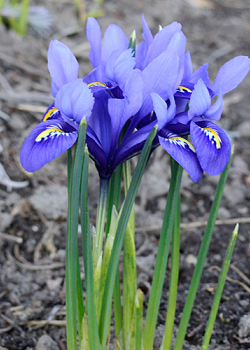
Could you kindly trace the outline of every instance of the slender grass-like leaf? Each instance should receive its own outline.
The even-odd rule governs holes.
[[[137,284],[136,271],[136,256],[135,249],[134,234],[130,227],[130,224],[128,223],[125,234],[124,241],[123,266],[123,332],[125,348],[127,350],[131,349],[129,345],[132,339],[131,339],[133,331],[133,323],[131,322],[133,318],[133,314],[135,313],[135,300]]]
[[[28,23],[29,9],[29,0],[22,0],[21,4],[21,8],[20,17],[18,21],[18,33],[22,35],[26,35]]]
[[[90,350],[89,341],[89,337],[88,322],[87,315],[85,314],[82,322],[82,326],[81,331],[82,337],[81,342],[79,339],[80,346],[80,350]]]
[[[100,346],[98,330],[97,316],[95,307],[94,292],[94,274],[93,270],[92,249],[91,239],[89,218],[88,203],[88,191],[86,190],[88,187],[88,171],[89,155],[86,147],[85,146],[84,157],[84,164],[82,173],[81,192],[81,217],[82,239],[83,253],[85,274],[87,297],[87,301],[86,305],[88,322],[88,335],[90,350],[100,350]]]
[[[172,172],[170,186],[166,205],[160,238],[154,273],[152,285],[146,318],[143,336],[143,344],[144,350],[152,350],[156,325],[160,302],[168,257],[170,244],[177,201],[179,194],[182,175],[182,167],[176,162],[172,160],[173,164],[171,168]]]
[[[77,293],[76,295],[77,301],[77,319],[78,329],[79,343],[81,343],[82,337],[82,323],[85,311],[83,297],[83,293],[81,276],[80,269],[79,257],[78,255],[77,274],[77,285],[76,289]]]
[[[72,166],[73,162],[72,152],[72,148],[69,148],[67,151],[67,172],[68,180],[67,178],[68,190],[68,197],[70,194],[69,192],[71,184]]]
[[[136,31],[134,30],[131,35],[129,42],[129,49],[130,47],[133,51],[133,56],[135,56],[136,48]]]
[[[211,240],[219,208],[219,207],[223,192],[233,155],[233,149],[232,151],[231,157],[227,166],[220,176],[220,178],[212,205],[207,225],[204,234],[197,261],[194,271],[189,290],[187,298],[185,304],[178,332],[175,343],[174,350],[180,350],[182,349],[185,336],[190,317],[193,307],[194,302],[198,288],[205,261]]]
[[[67,320],[66,318],[67,326],[67,340],[68,350],[77,350],[77,304],[80,300],[77,301],[77,274],[79,273],[78,238],[78,220],[80,188],[83,159],[83,154],[85,145],[87,125],[84,117],[80,125],[79,132],[74,162],[71,172],[71,176],[69,195],[68,220],[66,248],[66,308]]]
[[[115,171],[112,176],[110,180],[109,190],[107,202],[107,209],[106,230],[106,234],[110,232],[110,228],[113,209],[114,206],[118,213],[120,202],[120,197],[122,177],[122,164],[120,164]],[[117,337],[120,333],[122,328],[122,311],[121,300],[120,283],[119,270],[118,268],[115,280],[114,291],[114,307],[115,329],[115,333]]]
[[[109,190],[108,194],[107,203],[107,209],[106,230],[106,234],[109,233],[112,216],[113,208],[114,205],[115,207],[117,212],[119,211],[120,199],[121,186],[122,178],[122,165],[120,164],[117,168],[115,172],[113,174],[110,180]]]
[[[137,191],[150,153],[152,143],[157,131],[157,126],[155,126],[150,133],[148,138],[144,146],[132,179],[131,184],[126,197],[119,222],[111,256],[109,265],[105,287],[100,320],[101,320],[99,327],[100,340],[103,348],[104,348],[107,340],[109,324],[111,309],[112,297],[115,280],[116,275],[119,262],[119,258],[122,247],[125,232],[126,228],[134,202]]]
[[[237,224],[232,234],[228,247],[225,258],[223,264],[218,284],[210,314],[203,341],[201,350],[207,350],[210,342],[211,336],[215,321],[219,306],[228,271],[234,248],[236,241],[236,237],[237,239],[239,225]]]
[[[136,334],[135,338],[136,338],[135,344],[136,350],[141,350],[142,337],[142,333],[143,315],[143,292],[139,289],[138,288],[136,295],[135,303],[136,313]]]
[[[135,299],[137,286],[136,260],[135,243],[134,241],[135,237],[135,226],[134,205],[133,205],[126,230],[125,234],[124,243],[123,266],[123,332],[125,348],[126,350],[129,349],[129,345],[132,341],[131,336],[132,338],[133,325],[131,322],[134,312]],[[131,174],[130,159],[123,164],[124,189],[126,197],[131,181]]]
[[[93,249],[93,256],[94,268],[98,260],[99,260],[102,253],[103,242],[104,232],[105,222],[106,212],[107,198],[108,194],[109,180],[107,179],[102,179],[101,177],[100,182],[99,196],[97,212],[96,227],[97,247]]]
[[[168,303],[166,320],[165,329],[162,346],[161,345],[161,350],[171,350],[171,344],[174,322],[176,308],[177,292],[179,273],[179,263],[180,241],[180,197],[179,195],[176,207],[175,217],[172,238],[172,246],[171,263],[170,282]]]

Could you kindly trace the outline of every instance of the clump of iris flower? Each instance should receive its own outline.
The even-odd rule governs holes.
[[[143,39],[135,51],[135,46],[130,47],[130,43],[124,32],[116,25],[110,25],[104,34],[103,41],[100,26],[94,18],[89,18],[87,22],[87,37],[91,46],[89,57],[94,69],[83,79],[78,78],[79,63],[67,46],[55,40],[50,43],[48,54],[48,68],[52,79],[51,90],[55,100],[47,110],[40,124],[35,127],[24,143],[21,152],[21,163],[26,171],[33,172],[58,156],[73,145],[77,140],[80,121],[85,117],[88,125],[86,139],[90,155],[95,162],[101,178],[109,178],[119,164],[140,152],[153,126],[158,122],[159,128],[157,137],[152,144],[156,146],[160,143],[167,152],[188,171],[192,180],[196,182],[200,180],[204,171],[211,175],[216,175],[223,171],[230,157],[231,145],[226,133],[211,120],[220,120],[222,112],[222,95],[232,90],[244,79],[250,68],[250,59],[241,55],[226,63],[219,71],[214,83],[210,83],[206,63],[193,73],[190,52],[185,53],[186,39],[179,23],[175,22],[159,30],[154,37],[142,15]],[[191,142],[186,139],[185,135],[191,135]],[[216,102],[212,105],[212,99],[218,95]]]
[[[87,143],[90,154],[96,163],[100,176],[104,178],[109,178],[118,165],[141,151],[146,139],[156,122],[150,118],[153,107],[151,93],[156,91],[163,99],[167,97],[165,86],[167,80],[173,91],[179,86],[184,68],[186,38],[182,32],[180,24],[174,24],[161,30],[165,35],[156,36],[147,44],[148,54],[145,66],[141,64],[144,59],[140,43],[138,48],[141,54],[129,47],[129,40],[121,29],[115,25],[110,25],[104,35],[103,42],[101,46],[101,32],[98,22],[93,18],[89,18],[87,24],[87,37],[91,45],[89,58],[93,65],[93,71],[83,79],[93,91],[95,103],[88,125],[87,136]],[[142,17],[145,32],[148,27],[144,18]],[[126,129],[125,135],[121,138],[125,125]]]
[[[79,67],[75,57],[67,46],[55,40],[50,43],[48,54],[48,68],[52,79],[51,90],[52,94],[56,99],[48,108],[43,117],[41,122],[33,129],[23,144],[20,155],[21,164],[26,171],[33,172],[37,170],[61,154],[72,146],[76,142],[80,123],[83,117],[89,118],[94,104],[93,94],[87,85],[82,79],[78,79],[78,71]]]
[[[250,58],[243,56],[238,56],[224,64],[220,69],[213,84],[210,84],[207,69],[209,65],[206,64],[198,68],[196,72],[192,73],[192,64],[189,52],[186,55],[184,76],[181,83],[174,95],[169,94],[169,98],[166,104],[156,93],[152,96],[154,103],[154,108],[159,126],[158,138],[161,145],[175,160],[185,168],[194,182],[200,181],[204,170],[210,175],[217,175],[223,171],[229,160],[231,152],[231,146],[230,141],[226,133],[217,125],[210,120],[218,121],[221,117],[223,108],[222,103],[222,95],[234,89],[245,77],[249,71],[250,67]],[[190,134],[191,142],[182,136]],[[217,101],[212,105],[212,99],[218,95]]]

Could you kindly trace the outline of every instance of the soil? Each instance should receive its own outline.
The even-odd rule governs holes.
[[[38,122],[52,98],[50,94],[50,78],[47,69],[46,55],[49,41],[56,38],[67,44],[75,54],[80,63],[81,77],[92,69],[88,61],[89,46],[86,39],[84,27],[80,26],[76,9],[70,0],[32,1],[32,5],[45,5],[53,18],[53,24],[38,32],[30,27],[27,35],[22,37],[4,26],[0,26],[0,95],[1,107],[0,122],[1,164],[12,181],[6,187],[6,177],[0,179],[0,349],[19,350],[30,349],[66,349],[65,314],[65,272],[64,268],[67,204],[67,190],[66,155],[62,156],[30,176],[22,170],[19,160],[20,147],[28,133]],[[244,320],[249,320],[250,298],[250,141],[250,106],[249,101],[250,79],[249,75],[238,88],[224,97],[224,112],[220,124],[229,134],[235,146],[235,154],[218,217],[221,221],[216,225],[186,337],[184,349],[200,349],[221,266],[230,237],[236,222],[240,222],[240,229],[212,337],[210,349],[225,350],[250,349],[250,328],[244,328]],[[111,22],[120,25],[128,36],[136,29],[138,39],[141,40],[141,14],[145,13],[146,19],[154,34],[158,31],[159,23],[163,26],[175,20],[182,23],[195,68],[209,61],[210,78],[214,79],[221,65],[236,55],[250,55],[250,2],[246,0],[216,0],[114,1],[106,0],[98,7],[103,13],[98,20],[103,32]],[[141,184],[136,203],[136,241],[138,265],[138,283],[145,293],[145,306],[148,299],[159,235],[168,190],[170,175],[168,155],[159,148],[153,154]],[[175,326],[178,327],[204,230],[203,223],[208,217],[218,178],[205,175],[201,181],[195,185],[184,172],[181,192],[182,202],[181,206],[182,222],[180,265],[180,275]],[[156,333],[155,350],[159,348],[167,305],[169,274],[167,270]],[[94,221],[98,191],[98,178],[93,163],[90,168],[90,204],[91,220]],[[94,10],[94,2],[86,1],[85,10],[89,12]],[[21,181],[28,181],[27,185]]]

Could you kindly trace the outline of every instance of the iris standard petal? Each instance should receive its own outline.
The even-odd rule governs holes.
[[[101,39],[102,35],[100,27],[97,21],[92,17],[88,17],[86,27],[86,35],[91,47],[89,54],[89,59],[91,62],[93,66],[93,68],[95,68],[101,64]]]
[[[177,78],[175,83],[173,87],[175,91],[180,84],[183,78],[184,71],[185,55],[185,48],[187,39],[182,31],[179,32],[176,32],[171,39],[169,44],[168,48],[170,51],[172,50],[177,52],[179,60],[179,65]]]
[[[220,95],[215,103],[204,113],[204,117],[207,119],[215,120],[219,120],[221,117],[223,109],[223,102],[222,95]]]
[[[198,122],[196,123],[192,121],[190,127],[190,133],[193,145],[194,145],[201,167],[210,175],[217,175],[221,173],[225,168],[230,158],[231,150],[231,146],[229,138],[226,134],[220,127],[213,123],[209,121]]]
[[[66,117],[70,119],[74,119],[79,125],[83,117],[89,118],[94,104],[94,98],[92,93],[90,89],[81,79],[77,79],[76,81],[66,84],[61,88],[57,94],[55,101],[55,107],[59,109]]]
[[[48,67],[51,77],[54,82],[54,85],[52,93],[54,94],[53,96],[55,97],[55,87],[60,88],[65,84],[73,81],[78,78],[78,74],[79,66],[77,61],[71,50],[64,44],[56,40],[50,42],[48,53]]]
[[[124,89],[124,98],[122,99],[113,98],[108,100],[108,109],[110,117],[111,123],[112,133],[111,149],[115,149],[117,146],[121,131],[127,121],[137,113],[141,106],[142,102],[142,85],[141,72],[135,69],[126,83]]]
[[[183,81],[189,81],[191,77],[193,70],[191,56],[190,51],[187,51],[185,55],[184,66],[184,70]]]
[[[197,182],[202,178],[203,171],[200,165],[194,148],[192,144],[184,138],[177,135],[171,134],[164,137],[158,135],[160,144],[171,156],[174,159],[188,172],[192,181]]]
[[[33,172],[37,170],[46,164],[60,155],[66,150],[68,149],[77,141],[78,131],[69,125],[60,118],[42,122],[33,129],[28,137],[25,141],[22,147],[20,154],[20,160],[22,165],[25,170],[29,172]]]
[[[154,93],[151,94],[153,102],[153,106],[157,119],[159,130],[158,128],[159,131],[174,118],[176,110],[175,106],[175,102],[173,96],[172,91],[169,91],[170,99],[170,107],[168,108],[167,104],[158,94]]]
[[[108,62],[110,56],[113,52],[117,50],[122,51],[127,49],[129,45],[129,41],[124,33],[121,28],[116,25],[112,24],[107,28],[107,29],[104,35],[103,42],[101,59],[104,63]]]
[[[188,113],[189,119],[190,121],[193,117],[198,116],[202,116],[207,110],[210,107],[211,103],[211,99],[207,88],[204,83],[202,79],[199,79],[197,83],[194,87],[190,100]]]
[[[147,47],[149,47],[149,46],[153,41],[153,36],[145,19],[144,13],[143,15],[142,13],[141,19],[142,21],[143,31],[142,35],[144,40]]]
[[[168,98],[168,94],[166,88],[166,84],[172,87],[175,85],[178,74],[179,64],[179,59],[177,53],[173,50],[166,50],[156,58],[142,71],[143,85],[143,103],[142,107],[140,111],[140,116],[145,116],[153,110],[153,104],[151,96],[151,93],[154,92],[160,95],[164,99]]]
[[[152,43],[149,47],[146,59],[146,64],[148,64],[154,60],[152,59],[154,59],[167,49],[174,34],[180,32],[182,27],[180,23],[174,22],[167,26],[166,26],[162,29],[156,34]]]
[[[121,53],[118,51],[116,51],[111,55],[109,60],[105,68],[105,74],[107,78],[113,82],[115,82],[123,89],[125,83],[131,74],[134,68],[135,64],[135,59],[133,55],[132,49],[127,49]]]
[[[210,82],[208,72],[208,63],[205,63],[196,70],[191,76],[189,82],[196,84],[200,78],[201,79],[208,88],[210,86]]]
[[[143,31],[142,35],[145,41],[141,41],[139,44],[136,49],[136,67],[142,70],[146,67],[147,63],[146,62],[146,58],[149,46],[150,46],[153,41],[153,36],[151,32],[145,19],[144,15],[143,13],[141,18],[142,20]]]
[[[238,56],[226,62],[220,69],[218,73],[214,82],[211,86],[211,90],[213,91],[214,95],[225,94],[230,91],[237,87],[242,81],[248,73],[250,69],[250,59],[246,56]]]

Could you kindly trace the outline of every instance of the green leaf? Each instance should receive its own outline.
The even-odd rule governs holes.
[[[136,345],[136,350],[141,350],[142,336],[143,315],[143,292],[139,289],[138,288],[136,295],[135,303],[136,313],[136,340],[135,347]]]
[[[182,168],[177,162],[173,161],[171,181],[165,210],[163,223],[160,238],[153,279],[146,318],[143,336],[143,342],[144,350],[152,350],[156,325],[160,302],[168,257],[173,225],[176,206],[177,200],[179,196],[180,187],[182,175]]]
[[[219,306],[225,283],[232,256],[238,233],[238,229],[239,225],[237,224],[232,234],[228,247],[225,258],[223,264],[218,284],[210,314],[203,341],[201,350],[207,350],[210,342],[211,336],[215,321]]]
[[[18,33],[22,35],[26,35],[28,23],[29,9],[29,0],[22,0],[21,5],[21,10],[20,17],[18,21]]]
[[[88,191],[85,190],[88,188],[88,171],[89,155],[87,150],[85,147],[84,158],[84,165],[82,173],[81,194],[81,225],[82,237],[83,255],[85,274],[86,285],[87,299],[87,305],[86,305],[88,321],[89,338],[90,350],[100,350],[100,345],[98,331],[98,327],[96,310],[95,306],[94,285],[94,275],[93,268],[92,249],[91,238],[89,218],[88,203]]]
[[[187,298],[185,304],[178,332],[175,343],[174,350],[181,350],[182,348],[191,313],[193,308],[194,301],[196,296],[199,284],[205,261],[211,240],[219,208],[220,203],[222,196],[228,173],[232,159],[233,155],[233,148],[230,160],[227,166],[221,175],[217,188],[215,196],[211,209],[207,225],[204,234],[197,261],[191,282]]]
[[[180,197],[179,195],[176,207],[174,226],[173,230],[172,239],[172,246],[171,263],[170,282],[168,302],[165,329],[161,350],[171,350],[171,343],[173,330],[174,322],[176,307],[177,293],[179,273],[179,263],[180,241]]]
[[[87,125],[84,118],[80,125],[75,157],[73,166],[70,171],[70,164],[68,168],[70,173],[69,192],[68,219],[66,250],[66,293],[67,335],[67,340],[68,350],[77,350],[77,302],[79,307],[83,310],[83,306],[78,304],[82,301],[76,297],[80,292],[76,290],[81,286],[77,282],[78,276],[80,272],[79,267],[78,244],[78,218],[81,177],[83,162],[83,153],[85,145]]]

